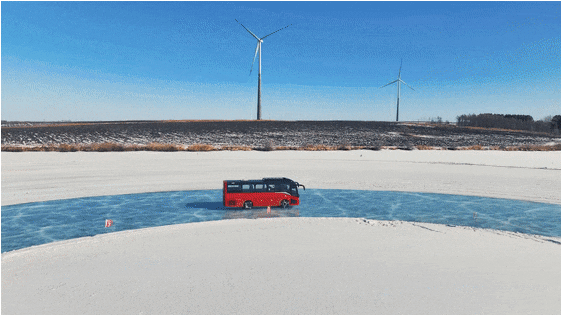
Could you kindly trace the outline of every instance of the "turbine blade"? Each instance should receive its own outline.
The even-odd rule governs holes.
[[[401,62],[399,70],[399,74],[398,78],[400,79],[401,75],[402,59],[401,58]]]
[[[263,39],[275,33],[288,27],[292,25],[292,24],[288,25],[287,26],[280,29],[265,36],[260,39]]]
[[[400,82],[404,84],[410,88],[415,91],[412,87],[407,84],[407,83],[400,79]]]
[[[236,23],[237,22],[245,29],[254,37],[258,40],[260,40],[260,38],[259,38],[247,28],[237,20],[235,18]]]
[[[256,47],[255,54],[253,59],[252,66],[250,71],[250,75],[251,75],[253,68],[253,66],[255,62],[258,51],[260,47],[260,42],[259,39]]]
[[[393,81],[385,85],[380,87],[381,88],[385,87],[394,83],[398,82],[400,80],[396,80],[394,81]]]

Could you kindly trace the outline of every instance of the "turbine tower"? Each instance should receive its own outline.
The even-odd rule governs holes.
[[[399,71],[398,77],[396,80],[389,83],[385,85],[380,87],[381,88],[385,87],[392,84],[397,83],[397,106],[396,117],[396,121],[399,121],[399,113],[400,93],[400,86],[402,82],[404,84],[413,90],[415,91],[413,88],[408,85],[402,80],[401,79],[401,75],[402,59]]]
[[[255,62],[256,57],[259,50],[259,59],[258,80],[258,88],[257,111],[257,120],[261,120],[261,45],[264,39],[269,36],[277,32],[290,26],[291,24],[276,31],[264,36],[260,38],[258,37],[242,24],[237,20],[235,18],[236,22],[237,22],[257,40],[257,44],[254,57],[253,59],[252,66],[250,72],[250,76],[253,69],[253,66]]]

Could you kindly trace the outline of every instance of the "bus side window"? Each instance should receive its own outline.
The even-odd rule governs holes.
[[[275,190],[275,185],[273,184],[268,184],[267,187],[267,191],[272,192],[276,191]]]
[[[262,184],[255,184],[255,186],[254,190],[257,192],[263,192],[264,190],[264,186],[266,185]]]
[[[242,187],[242,191],[245,192],[250,192],[248,191],[252,190],[252,186],[254,185],[248,184],[243,184]]]
[[[240,192],[241,190],[241,189],[240,185],[235,184],[231,184],[227,186],[227,192],[229,193],[233,193]]]

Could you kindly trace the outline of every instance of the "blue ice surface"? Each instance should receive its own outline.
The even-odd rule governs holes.
[[[269,214],[264,207],[247,210],[222,207],[222,190],[205,190],[162,192],[92,197],[3,206],[1,213],[1,251],[5,252],[52,242],[119,231],[176,224],[239,218],[286,217],[348,217],[381,220],[396,220],[476,227],[555,237],[561,236],[561,206],[556,204],[537,203],[516,200],[442,194],[380,191],[317,189],[300,190],[301,205],[287,208],[273,208]],[[105,228],[105,219],[113,220],[113,226]]]

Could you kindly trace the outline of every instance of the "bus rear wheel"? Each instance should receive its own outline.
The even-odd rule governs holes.
[[[289,204],[290,203],[286,200],[282,200],[280,206],[283,208],[287,208]]]
[[[247,209],[251,209],[253,205],[251,201],[245,201],[243,205],[244,208]]]

